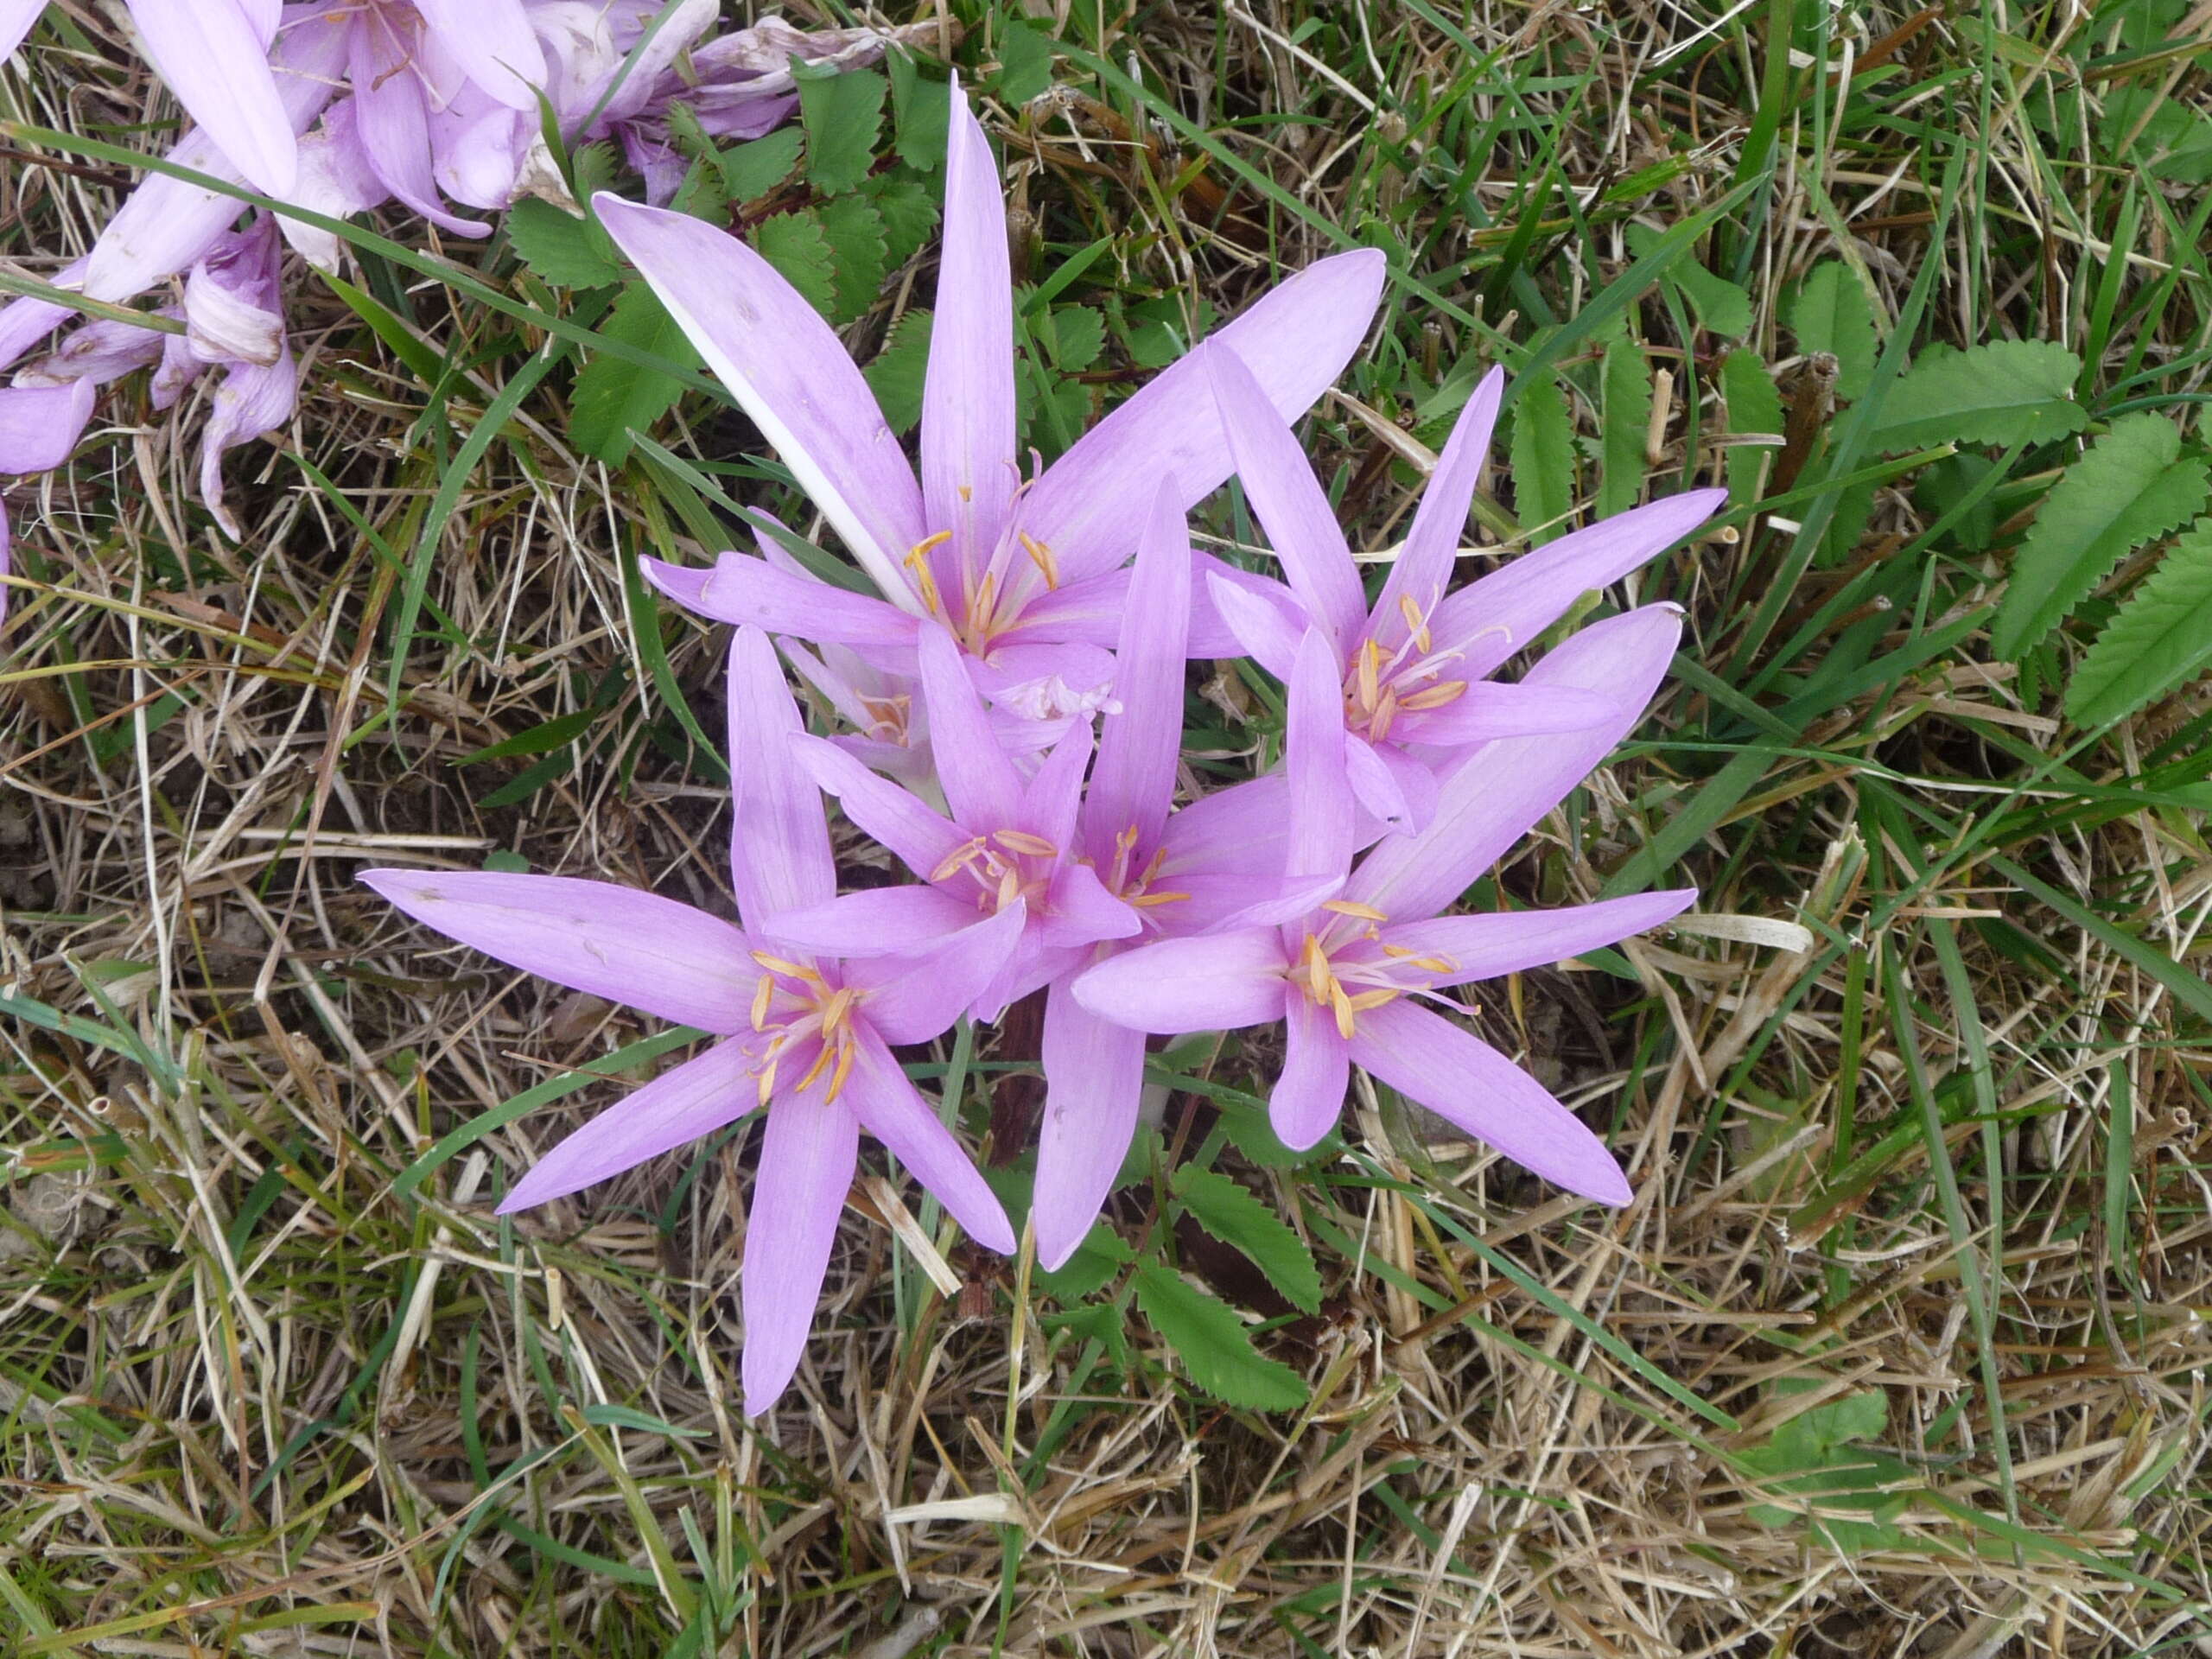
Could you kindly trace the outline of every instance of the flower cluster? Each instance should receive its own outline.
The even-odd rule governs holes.
[[[1629,1197],[1611,1154],[1565,1106],[1459,1020],[1452,988],[1592,950],[1667,920],[1693,895],[1667,892],[1548,912],[1449,914],[1471,884],[1568,794],[1639,720],[1673,656],[1679,613],[1652,605],[1572,635],[1513,683],[1490,677],[1574,605],[1681,539],[1716,507],[1718,490],[1662,499],[1564,537],[1459,589],[1451,582],[1501,390],[1495,374],[1471,397],[1374,605],[1290,427],[1357,349],[1381,294],[1382,257],[1363,251],[1325,260],[1281,284],[1109,416],[1049,468],[1025,471],[1016,448],[1011,297],[1003,214],[988,140],[954,88],[938,288],[916,477],[851,360],[817,313],[747,245],[696,219],[601,196],[597,214],[778,453],[881,597],[820,582],[771,537],[704,570],[652,566],[659,589],[704,616],[735,624],[728,696],[735,925],[668,900],[599,883],[541,875],[372,871],[363,878],[410,915],[506,963],[716,1034],[716,1044],[603,1111],[532,1168],[502,1209],[564,1195],[764,1108],[766,1120],[743,1258],[746,1409],[766,1409],[798,1366],[862,1128],[887,1145],[982,1245],[1014,1249],[1007,1215],[891,1052],[1042,992],[1045,1102],[1031,1217],[1039,1261],[1063,1263],[1097,1217],[1138,1124],[1147,1033],[1284,1024],[1287,1044],[1270,1119],[1287,1146],[1313,1146],[1339,1115],[1354,1064],[1557,1185],[1607,1204]],[[1257,779],[1191,798],[1181,761],[1186,658],[1243,654],[1283,682],[1288,710],[1281,764]],[[1263,579],[1192,550],[1185,514],[1236,474],[1286,576]],[[911,872],[908,884],[837,893],[825,798]],[[784,674],[787,664],[848,730],[810,734]]]

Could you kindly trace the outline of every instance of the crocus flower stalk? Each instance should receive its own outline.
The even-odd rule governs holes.
[[[957,86],[951,88],[943,253],[924,401],[918,485],[856,366],[815,309],[748,246],[696,219],[599,196],[601,221],[771,443],[883,597],[874,601],[775,570],[753,557],[727,554],[710,573],[648,563],[647,575],[680,601],[706,615],[811,640],[880,652],[931,620],[956,637],[993,701],[1040,718],[1085,710],[1061,708],[1055,682],[1081,699],[1096,691],[1117,627],[1142,503],[1164,484],[1177,512],[1204,498],[1229,474],[1230,458],[1198,370],[1187,361],[1166,371],[1026,484],[1017,453],[1011,296],[1002,200],[988,141]],[[1281,285],[1214,337],[1240,353],[1266,397],[1287,418],[1304,410],[1338,374],[1365,332],[1381,288],[1382,257],[1363,250],[1322,261]]]
[[[836,879],[821,800],[791,747],[803,729],[771,643],[758,630],[741,629],[733,642],[728,694],[733,783],[732,874],[741,925],[650,893],[588,880],[527,874],[371,870],[360,879],[410,915],[512,966],[712,1033],[721,1039],[606,1109],[538,1160],[500,1207],[503,1214],[571,1193],[764,1108],[766,1126],[744,1247],[741,1293],[747,1332],[741,1370],[747,1412],[763,1412],[785,1388],[800,1359],[863,1128],[884,1143],[980,1243],[1006,1253],[1016,1243],[1000,1204],[891,1054],[889,1046],[926,1041],[945,1031],[1002,963],[1024,919],[1018,902],[910,956],[847,962],[793,950],[758,932],[761,918],[828,899]]]
[[[1214,576],[1212,597],[1237,641],[1274,675],[1287,677],[1305,627],[1320,629],[1338,660],[1350,782],[1363,807],[1388,830],[1408,835],[1424,828],[1435,810],[1437,768],[1476,743],[1507,736],[1576,731],[1605,721],[1611,711],[1606,698],[1567,686],[1490,682],[1486,677],[1591,590],[1605,587],[1680,540],[1726,500],[1726,490],[1698,490],[1653,502],[1574,532],[1446,596],[1500,401],[1503,374],[1493,369],[1471,395],[1428,482],[1407,537],[1370,613],[1354,558],[1299,444],[1231,355],[1211,359],[1213,393],[1248,499],[1282,563],[1289,592],[1259,595]]]
[[[1477,877],[1560,802],[1639,718],[1669,663],[1681,624],[1673,607],[1654,606],[1592,626],[1548,653],[1528,677],[1537,685],[1590,690],[1616,701],[1612,720],[1572,734],[1507,739],[1478,747],[1443,782],[1433,821],[1420,835],[1385,837],[1353,870],[1339,893],[1280,928],[1248,928],[1143,945],[1090,969],[1075,982],[1075,996],[1100,1017],[1143,1031],[1171,1033],[1287,1022],[1287,1058],[1270,1097],[1270,1121],[1285,1144],[1298,1149],[1317,1143],[1339,1114],[1353,1064],[1549,1180],[1601,1203],[1625,1203],[1630,1190],[1610,1152],[1570,1111],[1495,1048],[1419,1001],[1464,1012],[1439,991],[1584,953],[1664,922],[1692,901],[1690,891],[1656,893],[1548,912],[1454,916],[1442,914]],[[1314,632],[1302,640],[1292,671],[1289,751],[1291,874],[1341,865],[1357,833],[1342,786],[1344,741],[1332,645]]]

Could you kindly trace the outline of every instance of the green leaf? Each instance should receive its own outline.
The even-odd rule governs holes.
[[[996,95],[1009,105],[1022,105],[1040,94],[1050,86],[1054,46],[1052,37],[1040,27],[1020,20],[1002,24],[997,45],[1000,67],[994,84]]]
[[[720,149],[715,157],[728,201],[737,204],[748,203],[765,196],[789,178],[798,161],[802,143],[800,131],[785,127],[759,139]]]
[[[1037,338],[1046,348],[1056,367],[1064,373],[1078,373],[1093,366],[1103,352],[1104,339],[1104,319],[1096,308],[1084,306],[1062,307],[1049,313],[1049,328],[1032,325]]]
[[[798,84],[810,182],[823,195],[836,195],[855,188],[869,175],[887,88],[884,77],[871,71],[858,70],[825,76],[799,73]]]
[[[1103,1220],[1094,1224],[1086,1236],[1058,1269],[1048,1271],[1039,1268],[1034,1270],[1035,1281],[1062,1303],[1075,1303],[1101,1289],[1134,1257],[1132,1249]]]
[[[1835,356],[1839,368],[1834,389],[1840,397],[1854,402],[1864,395],[1871,384],[1878,351],[1872,311],[1864,288],[1848,265],[1840,260],[1827,260],[1811,268],[1794,294],[1788,309],[1788,321],[1802,353],[1826,352]]]
[[[1545,373],[1532,383],[1523,383],[1514,413],[1510,449],[1516,515],[1531,546],[1542,543],[1564,532],[1575,498],[1573,433],[1567,409],[1555,378]]]
[[[1683,258],[1667,271],[1667,279],[1675,283],[1689,301],[1705,327],[1718,335],[1740,339],[1751,330],[1754,315],[1749,295],[1742,286],[1713,274],[1693,259]],[[1628,228],[1627,240],[1631,253],[1639,258],[1649,255],[1661,242],[1662,233],[1649,226],[1633,223]]]
[[[2089,417],[2069,395],[2081,371],[2080,359],[2064,346],[2051,341],[1999,340],[1960,351],[1932,347],[1889,390],[1872,441],[1880,448],[1897,452],[1953,442],[2001,446],[2051,442],[2082,429]]]
[[[862,372],[893,434],[903,436],[918,423],[921,411],[932,321],[931,312],[908,311],[901,316],[885,345]]]
[[[2186,523],[2204,505],[2208,464],[2201,456],[2181,457],[2181,434],[2170,419],[2145,411],[2117,421],[2054,485],[2020,548],[1992,631],[1992,649],[2003,658],[2017,659],[2060,623],[2131,550]]]
[[[674,378],[609,354],[594,354],[575,377],[569,435],[580,448],[610,465],[620,465],[627,458],[632,430],[646,430],[678,400],[684,388]],[[603,337],[657,353],[686,367],[696,367],[701,361],[687,338],[648,287],[639,283],[626,289],[598,333]]]
[[[510,759],[543,753],[567,745],[589,728],[601,711],[595,708],[581,709],[550,719],[515,735],[456,758],[448,763],[456,766],[470,766],[493,760]]]
[[[2085,728],[2102,725],[2175,690],[2212,666],[2212,519],[2201,519],[2174,543],[2157,569],[2123,606],[2084,657],[2066,691],[2065,708],[2069,717]]]
[[[1265,1411],[1291,1411],[1305,1404],[1308,1393],[1301,1378],[1287,1366],[1258,1355],[1238,1315],[1217,1299],[1189,1285],[1171,1268],[1148,1261],[1137,1265],[1132,1276],[1135,1300],[1151,1325],[1180,1358],[1193,1383],[1231,1406]]]
[[[526,196],[509,208],[505,223],[511,245],[525,266],[550,283],[575,289],[611,285],[622,280],[623,271],[610,238],[595,224],[569,213],[543,200]]]
[[[761,220],[752,232],[751,242],[757,251],[826,318],[833,314],[836,299],[835,259],[819,216],[813,208],[804,208]]]
[[[891,83],[896,130],[895,149],[899,160],[918,171],[931,172],[940,168],[947,153],[950,97],[946,82],[923,77],[916,60],[903,54],[893,54],[885,61]]]
[[[1784,429],[1783,408],[1773,378],[1759,356],[1746,346],[1731,350],[1721,361],[1719,378],[1727,411],[1727,429],[1731,435],[1780,435]],[[1742,506],[1758,499],[1760,484],[1775,451],[1764,447],[1731,446],[1726,452],[1726,463],[1732,504]]]
[[[1649,363],[1640,344],[1623,334],[1607,346],[1602,363],[1602,432],[1601,471],[1594,508],[1600,519],[1624,511],[1637,504],[1646,470],[1646,445],[1653,393]]]
[[[841,326],[861,315],[876,302],[888,267],[885,227],[874,204],[857,194],[832,200],[817,211],[830,255],[833,290],[832,321]]]
[[[894,269],[903,265],[926,245],[938,225],[938,206],[935,197],[917,181],[895,173],[874,175],[862,188],[861,194],[875,206],[884,227],[887,265]]]
[[[1173,1192],[1185,1211],[1209,1234],[1247,1255],[1283,1297],[1307,1313],[1319,1312],[1322,1289],[1320,1278],[1311,1251],[1297,1232],[1245,1187],[1225,1175],[1192,1165],[1180,1166],[1173,1180]]]
[[[1129,1368],[1126,1317],[1122,1310],[1113,1303],[1103,1302],[1039,1315],[1041,1328],[1055,1336],[1065,1332],[1079,1342],[1097,1341],[1115,1371],[1126,1375]]]

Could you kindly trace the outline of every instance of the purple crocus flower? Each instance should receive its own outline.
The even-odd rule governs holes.
[[[1247,497],[1283,565],[1289,591],[1259,594],[1213,578],[1213,600],[1242,646],[1277,677],[1287,677],[1305,629],[1319,628],[1339,662],[1349,778],[1360,804],[1387,829],[1408,835],[1424,828],[1436,810],[1437,772],[1474,744],[1507,736],[1576,731],[1605,722],[1614,712],[1609,699],[1567,684],[1493,683],[1484,678],[1591,590],[1606,586],[1676,543],[1726,499],[1725,489],[1697,490],[1650,503],[1573,533],[1446,596],[1499,403],[1503,374],[1493,369],[1469,400],[1430,479],[1405,541],[1370,613],[1356,563],[1300,445],[1232,354],[1211,359],[1214,394]]]
[[[412,917],[502,961],[569,986],[708,1031],[723,1039],[606,1109],[538,1160],[500,1207],[503,1214],[578,1191],[765,1107],[766,1126],[743,1251],[745,1410],[756,1415],[775,1402],[797,1369],[864,1128],[885,1144],[980,1243],[1010,1253],[1016,1240],[997,1199],[892,1056],[889,1046],[926,1041],[944,1031],[997,970],[1024,922],[1018,901],[906,957],[844,960],[795,950],[759,931],[764,917],[827,900],[836,879],[821,800],[792,749],[803,728],[769,639],[747,627],[733,639],[728,695],[733,786],[732,874],[741,926],[652,894],[594,881],[524,874],[371,870],[360,879]]]
[[[81,383],[54,387],[16,387],[0,390],[0,474],[29,474],[51,470],[65,463],[89,419],[94,398],[91,385]],[[12,538],[4,502],[0,502],[0,578],[10,574]],[[0,579],[0,623],[6,620],[10,589]]]
[[[1570,734],[1507,739],[1479,746],[1443,781],[1433,821],[1417,836],[1385,837],[1354,869],[1339,893],[1282,927],[1252,927],[1148,944],[1113,957],[1076,980],[1075,998],[1102,1018],[1147,1032],[1172,1033],[1287,1022],[1287,1058],[1270,1097],[1270,1122],[1294,1149],[1316,1144],[1338,1115],[1352,1063],[1557,1185],[1605,1203],[1625,1203],[1630,1191],[1610,1152],[1566,1107],[1485,1041],[1415,1001],[1425,997],[1459,1012],[1441,989],[1581,954],[1664,922],[1692,901],[1690,891],[1656,893],[1544,912],[1444,916],[1468,886],[1572,790],[1636,722],[1663,675],[1680,632],[1679,612],[1653,606],[1592,626],[1549,652],[1528,677],[1536,686],[1589,690],[1615,702],[1613,719]],[[1313,630],[1299,645],[1290,677],[1290,875],[1343,868],[1357,831],[1341,782],[1344,760],[1334,645]]]
[[[876,601],[785,574],[747,556],[726,555],[710,573],[647,562],[648,576],[682,603],[715,619],[879,653],[911,643],[925,618],[950,631],[974,662],[986,694],[1033,719],[1080,715],[1095,708],[1130,581],[1125,569],[1142,514],[1129,508],[1164,485],[1177,512],[1204,498],[1230,474],[1231,460],[1193,363],[1172,366],[1105,419],[1039,476],[1024,483],[1017,448],[1010,281],[1002,201],[988,143],[957,86],[951,88],[944,243],[922,417],[918,485],[861,376],[820,315],[751,248],[697,219],[599,196],[601,219],[756,424],[884,597]],[[1305,409],[1338,374],[1364,333],[1380,291],[1382,255],[1362,250],[1321,261],[1274,289],[1214,338],[1238,351],[1268,398],[1287,417]]]

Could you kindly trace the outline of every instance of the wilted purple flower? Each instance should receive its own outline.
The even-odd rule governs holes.
[[[1696,490],[1650,503],[1574,532],[1447,596],[1446,592],[1500,401],[1503,372],[1494,369],[1474,391],[1437,464],[1402,547],[1370,614],[1353,556],[1299,443],[1231,354],[1213,358],[1213,391],[1247,497],[1283,565],[1289,594],[1257,594],[1213,577],[1213,599],[1239,644],[1273,674],[1287,678],[1305,628],[1319,628],[1338,660],[1351,785],[1363,807],[1386,828],[1407,835],[1424,828],[1436,808],[1437,771],[1475,743],[1507,736],[1573,731],[1605,721],[1613,711],[1606,697],[1563,684],[1490,683],[1484,677],[1533,640],[1586,592],[1608,585],[1677,542],[1726,499],[1725,489]]]
[[[997,1199],[899,1065],[888,1046],[926,1041],[944,1031],[995,972],[1023,923],[1018,901],[906,957],[842,961],[792,950],[759,931],[764,918],[828,899],[836,874],[821,800],[791,747],[803,729],[770,641],[756,629],[740,629],[732,645],[728,697],[733,782],[732,874],[741,927],[659,896],[591,880],[524,874],[368,870],[360,879],[410,915],[499,960],[581,990],[706,1030],[723,1039],[609,1107],[538,1160],[500,1207],[502,1214],[575,1192],[766,1107],[766,1122],[743,1252],[745,1409],[758,1414],[782,1392],[798,1364],[863,1128],[885,1144],[980,1243],[1008,1253],[1016,1241]]]
[[[1414,999],[1465,1012],[1438,991],[1586,952],[1668,920],[1693,899],[1690,891],[1656,893],[1544,912],[1448,916],[1440,913],[1585,777],[1639,718],[1669,663],[1681,624],[1673,607],[1651,607],[1591,626],[1548,653],[1528,677],[1536,686],[1588,690],[1614,701],[1614,718],[1571,734],[1508,739],[1479,746],[1443,782],[1433,821],[1417,836],[1387,837],[1355,867],[1339,894],[1281,928],[1246,928],[1149,944],[1115,957],[1075,981],[1075,998],[1103,1019],[1147,1032],[1174,1033],[1287,1021],[1287,1057],[1269,1102],[1274,1131],[1294,1149],[1317,1143],[1340,1111],[1352,1063],[1557,1185],[1605,1203],[1625,1203],[1630,1191],[1609,1151],[1563,1105],[1491,1046]],[[1288,873],[1294,877],[1344,867],[1357,833],[1342,785],[1344,741],[1333,645],[1315,631],[1297,647],[1290,682]]]
[[[55,387],[19,387],[0,390],[0,475],[35,474],[50,470],[65,463],[89,419],[92,405],[92,388],[87,383]],[[0,502],[0,579],[10,571],[11,533],[4,502]],[[0,580],[0,622],[5,622],[10,588]]]
[[[282,245],[273,222],[263,214],[250,228],[226,238],[193,269],[187,281],[183,310],[188,327],[184,349],[198,364],[222,371],[201,435],[199,479],[200,496],[226,534],[237,539],[242,533],[225,505],[219,461],[227,449],[274,430],[290,418],[297,402],[297,372],[283,323],[280,274]],[[156,376],[156,406],[163,402],[163,377]]]
[[[944,241],[922,416],[919,486],[863,379],[821,315],[753,249],[699,220],[601,195],[594,203],[604,223],[885,597],[878,601],[784,573],[747,556],[725,555],[710,573],[647,562],[648,575],[679,601],[716,619],[880,653],[912,643],[922,618],[949,629],[974,662],[986,694],[1028,719],[1077,716],[1095,708],[1125,598],[1141,502],[1164,486],[1177,512],[1205,496],[1228,476],[1231,461],[1196,364],[1173,365],[1106,418],[1033,481],[1023,482],[1016,444],[1011,283],[1002,201],[988,143],[957,86],[951,88]],[[1214,337],[1239,353],[1268,398],[1287,417],[1304,410],[1338,374],[1364,333],[1380,291],[1382,255],[1362,250],[1322,261],[1283,283]]]

